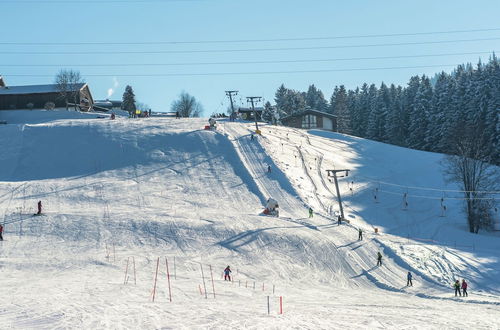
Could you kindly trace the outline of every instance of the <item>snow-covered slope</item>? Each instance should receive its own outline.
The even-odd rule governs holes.
[[[398,209],[399,196],[380,193],[379,203],[373,203],[374,179],[412,186],[445,187],[438,174],[439,155],[422,153],[336,134],[300,131],[287,128],[263,127],[263,136],[253,141],[249,138],[251,124],[221,122],[217,132],[202,130],[204,119],[128,119],[62,118],[58,116],[52,120],[0,126],[0,194],[0,205],[5,225],[5,241],[0,243],[0,285],[5,303],[0,304],[0,328],[225,328],[430,328],[455,327],[498,328],[499,311],[498,252],[490,251],[498,241],[496,236],[471,237],[460,227],[458,207],[439,222],[431,203],[412,202],[406,212]],[[352,197],[345,178],[341,184],[346,200],[346,213],[352,223],[337,226],[328,213],[336,207],[334,189],[325,176],[326,168],[350,168],[355,179]],[[471,296],[460,300],[453,298],[449,280],[459,276],[471,280]],[[452,233],[465,243],[474,240],[475,250],[416,241],[413,237],[443,241]],[[280,201],[280,218],[259,215],[268,196]],[[230,264],[234,282],[224,282],[221,278],[222,269]],[[158,256],[160,261],[155,303],[151,298]],[[415,273],[414,288],[405,287],[405,274],[409,269]],[[44,216],[33,217],[37,200],[43,200]],[[165,256],[168,260],[171,279],[172,303],[169,298]],[[383,267],[376,267],[376,251],[384,253]],[[278,315],[278,296],[284,299],[284,315]],[[357,227],[365,229],[365,240],[357,242]],[[306,217],[309,205],[316,211],[313,218]],[[372,234],[372,225],[381,228],[381,235]],[[457,308],[467,317],[454,318]],[[429,173],[428,182],[416,178]],[[270,296],[270,316],[266,297]],[[415,178],[404,180],[411,173]]]

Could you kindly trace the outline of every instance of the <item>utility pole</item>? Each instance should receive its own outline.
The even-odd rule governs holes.
[[[228,95],[230,99],[232,114],[231,112],[231,117],[234,121],[234,109],[233,102],[232,98],[233,94],[236,95],[238,94],[238,91],[225,91],[227,97]]]
[[[258,128],[257,117],[256,112],[254,106],[254,99],[256,103],[261,101],[261,97],[257,97],[251,96],[253,97],[247,97],[247,102],[251,102],[252,108],[254,114],[256,129],[256,131],[260,130]]]
[[[342,220],[344,220],[345,219],[344,214],[341,197],[339,188],[338,184],[337,175],[338,172],[345,172],[345,175],[339,176],[340,177],[347,177],[350,170],[346,169],[342,169],[344,170],[327,170],[327,176],[332,178],[333,176],[336,189],[337,197],[340,211]]]

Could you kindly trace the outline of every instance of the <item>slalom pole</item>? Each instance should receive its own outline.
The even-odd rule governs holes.
[[[167,275],[169,291],[169,298],[170,302],[172,302],[171,287],[170,280],[170,276],[168,263],[167,256],[165,259],[166,263],[167,273]]]
[[[275,293],[275,285],[273,283],[273,296]]]
[[[124,284],[126,284],[127,277],[129,264],[129,258],[128,256],[127,260],[125,273]]]
[[[211,265],[209,265],[210,269],[211,278],[213,290],[214,299],[216,298],[215,289],[213,276],[212,269]]]
[[[135,286],[137,284],[136,281],[136,269],[135,262],[135,258],[136,257],[132,256],[133,263],[134,275],[134,282]]]
[[[159,266],[159,262],[160,258],[158,256],[157,262],[155,278],[154,284],[153,293],[152,301],[154,302],[156,290],[157,280],[158,270]]]
[[[280,301],[279,299],[280,307],[279,314],[283,314],[283,298],[284,297],[280,296]]]
[[[267,296],[267,310],[269,316],[270,313],[270,298],[271,297]]]
[[[203,284],[204,286],[205,298],[208,299],[207,293],[205,280],[203,270],[202,264],[200,263],[201,272],[202,276]]]

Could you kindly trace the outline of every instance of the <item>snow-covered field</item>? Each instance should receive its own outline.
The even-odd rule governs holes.
[[[0,119],[13,124],[0,126],[0,207],[5,225],[4,242],[0,242],[0,329],[58,328],[112,329],[205,328],[353,329],[364,328],[447,328],[500,329],[500,236],[494,233],[475,235],[467,233],[456,188],[443,182],[439,163],[443,155],[414,151],[334,133],[262,126],[263,135],[250,140],[251,124],[220,122],[216,132],[202,130],[207,119],[98,119],[96,115],[61,112],[0,112]],[[338,226],[330,214],[337,211],[335,188],[326,175],[326,169],[351,169],[348,177],[339,179],[348,223]],[[470,282],[469,298],[454,298],[450,281],[464,278]],[[268,197],[276,198],[280,204],[280,218],[259,216]],[[222,280],[222,269],[231,265],[233,282]],[[38,199],[43,201],[44,215],[33,217]],[[406,272],[414,273],[414,287],[406,288]],[[155,271],[159,260],[157,290],[152,302]],[[384,254],[383,266],[376,267],[376,252]],[[357,242],[358,227],[364,229],[365,240]],[[310,205],[315,211],[313,218],[308,218],[307,209]],[[279,296],[283,298],[283,314],[279,314]],[[442,214],[441,197],[448,209]],[[406,191],[408,207],[401,202]],[[166,270],[168,260],[171,295]]]

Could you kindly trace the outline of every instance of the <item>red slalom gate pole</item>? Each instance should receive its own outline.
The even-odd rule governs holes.
[[[156,290],[157,280],[158,270],[159,266],[159,262],[160,258],[158,256],[157,263],[155,277],[153,292],[153,294],[152,301],[154,302]]]
[[[216,298],[215,289],[213,276],[212,269],[211,265],[209,265],[211,277],[212,284],[213,290],[214,299]]]
[[[200,263],[201,272],[203,284],[204,286],[205,298],[208,299],[206,287],[204,275],[202,264]]]
[[[128,268],[129,264],[129,260],[130,256],[129,258],[128,256],[127,261],[125,273],[124,284],[126,284],[127,280]]]
[[[283,298],[284,297],[280,296],[280,310],[279,314],[283,314]]]
[[[165,259],[166,263],[167,273],[167,275],[169,291],[169,298],[170,302],[172,302],[171,287],[170,280],[170,276],[168,263],[167,256]]]

